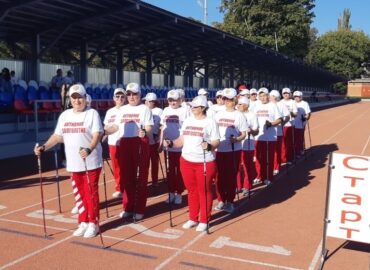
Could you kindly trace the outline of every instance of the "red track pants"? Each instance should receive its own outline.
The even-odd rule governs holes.
[[[168,157],[168,163],[169,161],[168,168],[168,177],[167,175],[169,186],[169,190],[172,194],[173,193],[177,192],[178,194],[182,194],[185,189],[185,188],[182,176],[180,169],[180,162],[181,152],[167,152],[169,156]]]
[[[282,163],[292,162],[294,158],[294,139],[293,135],[294,129],[292,126],[287,126],[289,127],[284,127],[284,134],[282,144],[282,151],[281,155],[282,159]]]
[[[89,188],[87,176],[85,171],[81,172],[72,172],[71,176],[72,182],[73,191],[75,198],[76,205],[78,208],[79,215],[78,216],[78,222],[96,223],[96,222],[99,217],[99,198],[98,185],[100,173],[102,168],[98,168],[93,170],[89,170],[88,173],[90,184],[90,188]]]
[[[304,129],[301,129],[295,128],[294,132],[295,140],[295,147],[296,155],[301,155],[301,151],[302,153],[304,149]]]
[[[180,167],[183,177],[185,185],[188,191],[189,219],[193,221],[198,221],[202,223],[206,223],[210,219],[212,207],[212,193],[211,189],[212,181],[216,175],[216,162],[214,161],[206,163],[206,178],[204,175],[204,163],[197,163],[186,161],[183,157],[180,160]],[[207,205],[205,204],[207,199]]]
[[[282,143],[283,137],[281,136],[277,136],[277,140],[275,145],[274,154],[274,165],[273,170],[277,170],[280,171],[282,160],[281,156],[282,154]]]
[[[112,166],[114,174],[114,178],[116,183],[115,190],[120,192],[124,192],[123,191],[121,188],[121,178],[120,174],[119,157],[119,146],[111,145],[109,145],[109,150],[111,161]]]
[[[252,151],[242,151],[241,156],[241,161],[239,169],[237,176],[237,187],[239,190],[243,188],[246,189],[251,189],[253,180],[256,176],[256,173],[255,164],[253,160],[254,154],[254,150],[250,150]]]
[[[158,178],[159,160],[159,154],[158,150],[159,146],[159,143],[154,143],[156,144],[150,145],[150,153],[151,171],[151,176],[152,182],[153,184],[158,183]]]
[[[217,152],[216,157],[216,162],[218,170],[217,174],[216,183],[216,192],[218,201],[227,202],[233,203],[235,196],[237,178],[238,166],[240,162],[241,154],[241,150],[233,152]]]
[[[132,212],[140,214],[144,214],[147,198],[147,188],[149,165],[149,145],[147,137],[141,138],[135,137],[133,138],[122,138],[120,141],[120,158],[121,176],[123,188],[126,194],[123,198],[123,207],[126,212]]]
[[[256,164],[257,178],[261,180],[265,180],[267,179],[271,181],[273,180],[273,171],[274,151],[276,142],[274,141],[256,141]]]

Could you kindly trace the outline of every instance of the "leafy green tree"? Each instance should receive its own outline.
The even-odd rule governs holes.
[[[308,51],[308,47],[310,42],[310,25],[314,16],[312,10],[314,7],[314,0],[222,0],[222,4],[221,9],[225,14],[223,23],[214,24],[214,26],[231,33],[266,47],[275,48],[275,34],[279,51],[288,55],[301,58],[305,57]]]
[[[315,64],[335,73],[342,75],[350,79],[359,78],[363,70],[361,63],[370,61],[370,39],[364,32],[360,31],[338,30],[340,31],[334,31],[328,32],[318,38],[316,42],[312,46],[310,51],[307,57],[307,61],[312,64]]]

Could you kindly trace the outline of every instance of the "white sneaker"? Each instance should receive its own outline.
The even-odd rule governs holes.
[[[253,185],[257,185],[261,183],[262,183],[261,179],[256,178],[256,179],[253,180]]]
[[[132,216],[133,214],[134,213],[123,211],[119,214],[120,219],[121,218],[127,218]]]
[[[225,206],[225,203],[221,201],[219,202],[218,203],[214,209],[214,210],[219,211],[223,210]]]
[[[84,234],[88,227],[88,224],[85,222],[81,222],[78,227],[78,229],[73,232],[73,236],[80,236],[84,235]]]
[[[139,220],[143,219],[144,215],[145,214],[140,214],[136,213],[135,216],[135,220]]]
[[[234,212],[235,208],[233,203],[231,203],[227,202],[225,208],[224,206],[224,211],[225,211],[231,214],[232,213]]]
[[[113,198],[122,198],[122,193],[119,191],[115,191],[112,195]]]
[[[199,223],[197,227],[196,226],[196,231],[199,232],[203,232],[207,230],[207,224],[205,223]]]
[[[274,176],[278,174],[279,174],[279,170],[274,170],[273,173]]]
[[[183,227],[181,228],[188,229],[189,229],[199,224],[198,223],[198,222],[190,220],[189,220],[181,226]]]
[[[170,193],[169,199],[168,196],[165,202],[167,203],[171,202],[172,203],[174,201],[175,197],[175,193]]]
[[[89,223],[87,228],[84,234],[84,238],[90,238],[95,237],[98,233],[99,229],[98,231],[98,227],[97,225],[93,223]]]
[[[178,205],[182,203],[182,195],[180,194],[176,194],[174,200],[173,200],[175,205],[176,203]]]
[[[265,181],[264,179],[264,183],[267,187],[268,186],[271,184],[271,181],[267,179]]]
[[[78,207],[76,206],[72,208],[71,213],[72,214],[78,214]]]

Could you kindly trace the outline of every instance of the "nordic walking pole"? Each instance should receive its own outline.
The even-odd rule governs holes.
[[[269,142],[267,139],[266,144],[266,160],[267,158],[266,163],[266,174],[267,180],[272,181],[269,178],[269,168],[270,164],[269,159]],[[271,125],[271,124],[267,119],[265,126],[266,124],[266,133],[268,129]],[[270,124],[267,124],[268,123]]]
[[[106,177],[105,170],[104,161],[103,163],[103,179],[104,187],[105,203],[106,217],[109,218],[108,208],[107,195],[106,181]]]
[[[172,216],[172,204],[170,196],[170,186],[168,177],[169,171],[169,162],[168,151],[168,147],[166,147],[164,148],[165,162],[166,177],[168,192],[169,209],[170,225],[172,227],[173,227]]]
[[[55,165],[56,175],[57,189],[58,199],[59,213],[62,213],[61,206],[60,188],[60,180],[58,170],[58,160],[57,151],[55,147],[54,149],[54,153]]]
[[[204,180],[205,198],[205,211],[207,223],[206,221],[206,230],[207,234],[211,234],[209,232],[209,226],[208,209],[207,191],[207,177],[206,160],[206,151],[207,150],[203,149],[203,170]],[[208,144],[207,145],[208,147]]]
[[[94,204],[95,198],[93,191],[92,193],[90,178],[88,173],[86,159],[84,158],[83,160],[85,168],[85,172],[88,186],[88,190],[90,194],[90,197],[92,201],[93,206]],[[101,228],[100,227],[98,215],[96,217],[96,223],[98,227],[99,234],[103,250],[105,247],[102,234],[101,232]],[[80,147],[80,151],[84,149],[83,147]],[[93,209],[94,211],[97,209]],[[96,207],[95,205],[94,208]]]
[[[312,148],[311,133],[310,130],[309,119],[307,119],[307,123],[308,133],[309,137],[310,149]],[[312,153],[313,156],[313,154],[312,149],[310,152]]]
[[[164,179],[164,173],[163,166],[161,160],[159,152],[158,154],[158,158],[161,171],[162,175],[162,179]]]
[[[114,177],[114,172],[110,164],[109,165],[109,161],[105,158],[104,160],[107,164],[113,177]]]
[[[136,223],[136,213],[138,192],[138,188],[140,184],[140,160],[142,152],[142,141],[140,137],[138,138],[140,139],[139,143],[137,163],[137,173],[134,187],[135,187],[134,199],[133,212],[133,222]],[[143,125],[140,125],[140,129],[145,132]]]
[[[248,195],[248,199],[250,199],[251,193],[250,185],[251,181],[250,183],[251,180],[248,174],[248,173],[250,166],[249,158],[248,156],[249,156],[248,152],[251,152],[250,141],[250,132],[248,132],[248,147],[247,158],[246,170],[245,174],[246,173],[248,177],[249,183],[248,189],[249,189]]]
[[[37,156],[37,160],[39,176],[40,183],[41,201],[42,210],[43,222],[44,233],[44,237],[47,238],[46,224],[45,215],[44,197],[43,192],[43,182],[42,175],[41,158],[41,152],[40,155]],[[37,144],[36,142],[35,148],[38,148],[39,146],[38,142]]]

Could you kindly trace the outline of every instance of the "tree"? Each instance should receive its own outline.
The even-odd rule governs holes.
[[[334,31],[328,32],[317,39],[317,40],[312,46],[307,58],[309,63],[318,65],[328,70],[346,77],[349,79],[359,78],[363,70],[361,63],[370,61],[370,38],[361,31],[338,30],[340,31]]]
[[[275,35],[276,33],[278,47],[279,51],[288,55],[301,58],[305,57],[307,53],[310,40],[310,25],[314,15],[311,10],[314,8],[314,0],[222,0],[221,11],[225,12],[224,22],[219,24],[213,24],[222,30],[226,31],[251,41],[270,48],[275,48]]]
[[[338,27],[337,25],[338,30],[349,30],[351,29],[350,20],[351,13],[349,9],[344,9],[342,16],[338,20]]]

